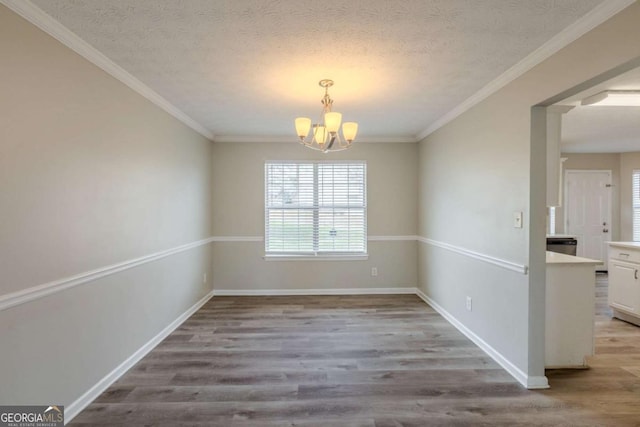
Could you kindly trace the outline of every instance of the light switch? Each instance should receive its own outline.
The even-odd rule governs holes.
[[[523,213],[521,212],[514,212],[514,228],[523,228]]]

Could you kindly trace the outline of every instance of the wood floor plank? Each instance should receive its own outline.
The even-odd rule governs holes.
[[[111,425],[285,427],[538,426],[640,426],[640,328],[611,318],[606,302],[607,289],[606,276],[599,276],[597,287],[596,355],[589,360],[591,370],[547,370],[552,389],[527,391],[475,345],[418,298],[411,295],[253,297],[216,297],[211,300],[74,419],[72,425],[82,426]]]
[[[298,400],[298,385],[279,385],[269,384],[267,385],[256,385],[192,386],[139,386],[119,400],[122,402],[147,403],[170,402],[231,402],[254,401],[271,401]],[[106,404],[115,402],[102,402]]]
[[[176,373],[181,372],[196,372],[205,370],[209,372],[227,372],[231,370],[237,372],[261,370],[278,371],[296,370],[317,371],[338,370],[340,371],[358,369],[358,360],[352,359],[298,360],[294,359],[274,360],[270,359],[260,360],[251,359],[246,360],[239,357],[232,359],[191,359],[183,360],[178,358],[172,359],[161,359],[143,360],[133,368],[130,372],[165,372],[170,369]]]

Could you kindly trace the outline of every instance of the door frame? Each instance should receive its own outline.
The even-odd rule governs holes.
[[[613,185],[613,171],[610,169],[564,169],[563,180],[563,227],[565,234],[570,234],[568,229],[567,222],[568,211],[567,206],[567,197],[569,189],[567,176],[570,172],[573,173],[607,173],[609,176],[609,185],[611,189]],[[608,206],[609,230],[609,237],[608,241],[612,241],[613,231],[613,191],[610,192]],[[603,267],[595,267],[599,271],[608,271],[608,261],[605,256],[603,260]]]

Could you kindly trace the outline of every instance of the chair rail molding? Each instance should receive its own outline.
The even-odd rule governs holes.
[[[39,299],[67,289],[94,281],[100,278],[120,272],[128,269],[197,247],[216,242],[264,242],[264,236],[213,236],[208,238],[169,249],[100,268],[10,293],[0,296],[0,311]],[[399,241],[418,241],[448,250],[513,271],[523,274],[528,274],[528,267],[523,265],[441,242],[415,235],[382,235],[378,236],[369,236],[368,241],[380,242]],[[396,292],[399,288],[393,288]]]
[[[68,277],[3,295],[0,295],[0,311],[39,299],[70,288],[91,282],[103,277],[107,276],[144,264],[154,261],[185,251],[214,242],[213,236],[208,238],[162,251],[107,266]]]
[[[214,236],[212,238],[214,242],[264,242],[264,236]],[[414,235],[369,235],[367,238],[368,241],[414,241],[418,240],[418,236]]]
[[[497,266],[508,270],[517,272],[525,275],[528,274],[528,266],[499,258],[489,255],[474,251],[461,247],[427,238],[420,236],[416,239],[420,242],[444,249]]]

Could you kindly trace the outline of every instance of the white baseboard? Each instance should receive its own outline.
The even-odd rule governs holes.
[[[211,291],[149,341],[87,391],[79,398],[69,405],[65,407],[65,422],[68,423],[84,409],[103,392],[146,355],[152,350],[164,339],[207,302],[213,295],[213,291]]]
[[[547,377],[545,376],[528,376],[527,381],[525,385],[527,389],[546,389],[550,388]]]
[[[420,289],[416,288],[416,294],[468,338],[492,358],[519,382],[528,389],[542,389],[549,388],[548,381],[546,376],[529,376],[524,372],[512,363],[499,352],[468,328],[442,307],[424,293]]]
[[[214,289],[213,296],[284,296],[307,295],[364,295],[387,294],[416,294],[416,287],[388,287],[386,288],[333,288],[311,289],[253,289],[231,290],[222,289],[218,290]]]

